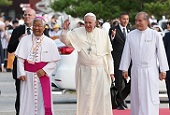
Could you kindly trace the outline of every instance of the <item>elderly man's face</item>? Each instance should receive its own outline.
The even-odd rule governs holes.
[[[35,15],[36,15],[34,10],[32,9],[27,9],[24,13],[23,15],[24,19],[24,23],[28,26],[32,25],[33,19],[34,21]]]
[[[85,28],[87,32],[93,32],[91,31],[95,28],[96,24],[96,21],[94,17],[90,16],[86,16],[84,22],[85,20]]]
[[[41,20],[36,20],[35,22],[34,20],[33,27],[33,31],[34,35],[39,36],[41,36],[42,35],[44,30],[45,30],[45,26],[43,24]]]
[[[141,31],[143,31],[147,29],[149,21],[144,18],[144,14],[140,14],[136,16],[135,22],[136,28],[140,30]]]

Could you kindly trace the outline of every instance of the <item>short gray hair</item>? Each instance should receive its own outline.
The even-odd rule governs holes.
[[[142,14],[143,16],[144,14],[144,19],[147,20],[149,20],[149,16],[146,12],[140,11],[142,12],[138,12],[135,18],[138,16]]]
[[[92,18],[93,16],[96,21],[96,17],[94,13],[89,12],[88,14],[87,12],[85,16],[84,15],[84,19],[85,21],[85,17],[90,16],[91,16]]]

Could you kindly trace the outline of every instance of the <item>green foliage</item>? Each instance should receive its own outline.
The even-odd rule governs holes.
[[[160,19],[162,16],[163,15],[167,16],[168,18],[170,14],[169,13],[170,9],[169,5],[170,7],[170,0],[162,0],[158,1],[149,3],[145,3],[144,5],[145,7],[145,11],[149,13],[147,14],[154,14],[154,16],[158,19]]]
[[[10,0],[0,0],[0,6],[7,6],[12,5],[12,1]]]
[[[158,18],[161,18],[162,15],[169,15],[170,5],[170,0],[55,0],[51,5],[51,6],[54,11],[65,12],[70,15],[74,17],[78,17],[82,18],[87,12],[93,12],[97,17],[99,19],[101,18],[105,20],[116,18],[118,17],[121,12],[129,12],[131,17],[130,20],[133,21],[134,21],[134,17],[138,11],[145,11],[149,14],[152,14]]]

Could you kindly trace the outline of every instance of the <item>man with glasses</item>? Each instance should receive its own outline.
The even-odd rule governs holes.
[[[159,115],[159,106],[160,102],[159,95],[159,80],[162,80],[166,78],[166,73],[169,69],[163,44],[162,38],[160,34],[154,30],[148,27],[149,21],[149,17],[147,13],[145,12],[139,12],[135,17],[135,23],[136,29],[130,32],[127,36],[127,40],[126,40],[122,55],[119,69],[122,70],[122,73],[125,79],[129,78],[128,77],[128,69],[130,65],[131,61],[132,62],[131,75],[131,92],[130,96],[131,104],[131,115]],[[157,65],[158,61],[159,63],[159,68]]]
[[[8,52],[11,53],[15,52],[16,49],[18,45],[20,40],[25,36],[32,33],[32,23],[36,15],[36,12],[32,9],[26,9],[24,12],[23,16],[24,18],[24,25],[22,25],[14,29],[11,36],[8,46]],[[20,102],[19,98],[20,92],[20,81],[21,80],[17,79],[17,58],[15,57],[13,64],[13,69],[12,73],[14,80],[15,78],[16,93],[17,93],[16,98],[15,107],[16,111],[16,115],[19,115]]]

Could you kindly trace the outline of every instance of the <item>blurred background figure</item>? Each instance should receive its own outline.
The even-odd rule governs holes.
[[[77,27],[81,27],[85,25],[84,24],[82,21],[80,21],[77,23]]]
[[[56,23],[50,31],[49,30],[49,35],[51,39],[55,40],[58,39],[61,33],[60,26],[57,24]]]
[[[4,65],[3,69],[4,67],[3,72],[7,71],[6,70],[7,64],[7,59],[8,55],[7,48],[9,40],[9,36],[10,38],[9,33],[8,31],[10,27],[11,28],[13,26],[8,25],[7,26],[3,27],[5,26],[1,26],[0,29],[0,36],[2,45],[1,43],[2,47],[3,52],[2,50],[3,53],[2,56],[3,54],[3,57],[4,61],[3,59]]]
[[[4,19],[2,15],[0,15],[0,26],[4,26],[5,27]]]
[[[111,29],[110,21],[108,20],[102,24],[102,29],[105,30],[108,34],[110,27]]]
[[[115,18],[117,19],[113,19],[111,22],[111,27],[116,26],[120,23],[119,19]]]
[[[7,64],[6,71],[9,72],[11,72],[13,69],[13,64],[14,58],[14,56],[15,58],[14,53],[9,53],[8,51]],[[13,29],[14,29],[19,26],[19,21],[17,20],[13,20],[12,23],[12,27],[8,28],[8,42],[9,42]]]
[[[165,27],[166,29],[166,24],[168,20],[167,18],[166,20],[166,18],[163,14],[162,18],[158,23],[158,25],[160,25],[164,31]]]
[[[16,18],[16,20],[18,20],[19,25],[23,25],[24,24],[24,20],[22,15],[20,14],[18,14]]]
[[[155,15],[151,15],[149,19],[149,23],[151,24],[152,23],[157,23],[157,19],[153,16]]]
[[[4,71],[4,58],[2,45],[1,40],[0,41],[0,69],[3,73]]]
[[[98,19],[100,20],[96,20],[96,27],[101,28],[102,28],[103,20],[104,19]]]
[[[49,27],[52,28],[53,28],[53,26],[57,23],[57,19],[55,15],[54,14],[51,18],[50,22],[49,23]]]
[[[161,26],[157,25],[153,25],[153,27],[152,28],[157,31],[158,31],[159,35],[160,34],[163,38],[165,34]]]
[[[166,29],[164,31],[165,33],[170,32],[170,18],[168,18],[168,21],[166,23]]]

